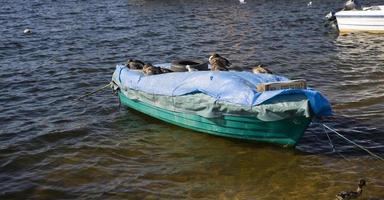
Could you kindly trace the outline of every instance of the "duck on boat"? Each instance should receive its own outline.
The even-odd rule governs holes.
[[[342,9],[338,9],[337,11],[333,11],[326,15],[326,19],[332,23],[336,23],[338,29],[340,33],[359,32],[363,32],[384,33],[384,5],[372,6],[362,6],[358,0],[348,0],[344,5]]]
[[[328,116],[332,114],[332,109],[327,99],[319,92],[307,87],[305,80],[291,80],[285,77],[268,73],[252,73],[252,71],[220,71],[212,70],[208,62],[195,60],[183,60],[170,63],[152,65],[155,67],[172,70],[174,72],[149,75],[145,75],[143,70],[130,69],[124,65],[117,65],[112,77],[112,81],[121,103],[128,107],[163,121],[185,128],[218,136],[293,146],[298,142],[313,118],[317,116]],[[226,62],[224,59],[219,62]],[[183,68],[180,63],[184,64]],[[177,71],[171,69],[179,69]]]

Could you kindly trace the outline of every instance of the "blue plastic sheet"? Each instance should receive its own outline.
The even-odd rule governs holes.
[[[254,74],[249,72],[221,71],[207,71],[185,72],[177,72],[155,75],[146,76],[141,71],[131,70],[122,65],[117,65],[116,70],[113,76],[113,80],[123,89],[128,88],[145,92],[151,94],[174,96],[178,96],[196,93],[203,93],[212,97],[218,101],[222,101],[247,106],[253,106],[261,104],[270,99],[279,95],[298,94],[305,94],[309,100],[311,108],[316,116],[328,116],[332,114],[332,110],[329,102],[320,92],[310,89],[290,89],[262,92],[257,92],[256,88],[258,84],[272,82],[289,81],[286,77],[268,74]]]

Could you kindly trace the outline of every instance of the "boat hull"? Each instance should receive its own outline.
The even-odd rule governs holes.
[[[213,118],[206,118],[198,115],[180,112],[176,112],[159,107],[134,99],[130,99],[121,92],[119,92],[118,95],[122,104],[128,107],[158,119],[175,125],[200,132],[207,133],[214,135],[246,140],[271,143],[294,146],[302,136],[312,119],[304,116],[302,116],[289,118],[276,121],[263,121],[251,116],[243,116],[225,115],[221,117]]]
[[[340,11],[335,14],[337,22],[337,23],[340,33],[359,32],[382,33],[384,33],[384,12],[383,10],[377,11],[366,11],[362,10],[360,11]]]

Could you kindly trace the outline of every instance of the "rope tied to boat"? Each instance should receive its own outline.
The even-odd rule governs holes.
[[[335,130],[324,124],[322,124],[323,127],[331,131],[341,138],[354,145],[368,153],[370,155],[374,157],[379,160],[384,161],[384,158],[372,152],[366,148],[362,146],[347,138],[341,134],[339,133]],[[327,132],[325,131],[327,135],[331,145],[333,149],[334,150],[335,150],[333,144],[332,144],[329,136]]]
[[[109,82],[108,84],[103,86],[99,88],[94,91],[88,93],[82,96],[81,96],[75,100],[80,100],[84,98],[92,95],[103,90],[103,89],[113,86],[113,82]]]
[[[351,161],[350,160],[346,158],[346,157],[336,150],[335,146],[334,146],[330,137],[327,130],[324,126],[322,126],[325,133],[328,139],[329,143],[332,148],[332,153],[336,153],[340,156],[347,161]]]
[[[332,148],[332,153],[335,152],[336,152],[335,146],[334,146],[330,137],[327,131],[323,125],[323,127],[324,131],[328,139],[329,143]]]

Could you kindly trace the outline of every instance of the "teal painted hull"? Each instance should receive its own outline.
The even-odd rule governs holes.
[[[247,116],[226,116],[215,118],[207,118],[197,115],[179,112],[176,112],[158,107],[136,100],[130,99],[120,92],[118,94],[122,104],[140,112],[169,123],[182,127],[214,135],[247,140],[287,145],[291,146],[295,145],[302,136],[312,119],[310,118],[302,116],[269,122],[259,120],[255,117]]]

